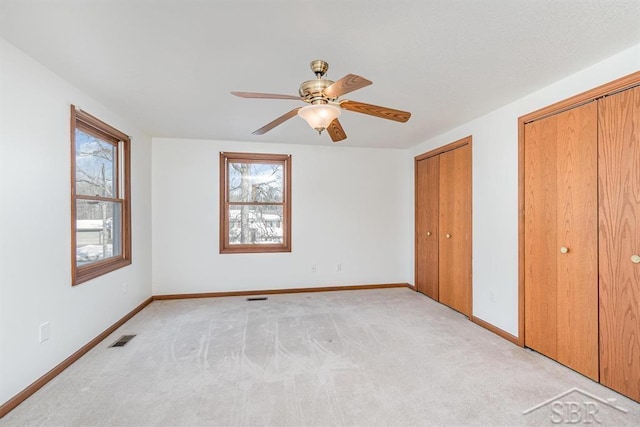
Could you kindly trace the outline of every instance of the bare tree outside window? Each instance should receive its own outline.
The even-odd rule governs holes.
[[[290,156],[240,153],[221,153],[221,252],[271,252],[290,251]]]
[[[119,222],[114,220],[114,211],[119,212],[119,203],[85,199],[76,202],[76,231],[77,235],[76,258],[78,265],[82,265],[119,255],[119,240],[120,230],[112,229]],[[80,195],[113,198],[116,174],[117,145],[99,139],[76,128],[75,138],[76,160],[76,194]]]

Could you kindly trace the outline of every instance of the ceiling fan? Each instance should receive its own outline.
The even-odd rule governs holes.
[[[295,108],[253,132],[254,135],[262,135],[296,115],[301,117],[320,134],[326,129],[334,143],[346,139],[346,135],[338,119],[342,109],[400,122],[406,122],[410,117],[412,113],[385,107],[348,100],[337,100],[340,96],[372,84],[372,82],[360,76],[353,74],[348,74],[335,82],[327,79],[323,78],[329,67],[328,62],[321,60],[315,60],[310,63],[311,70],[316,74],[316,79],[303,82],[299,88],[299,96],[249,92],[230,92],[236,96],[246,98],[300,100],[311,105]]]

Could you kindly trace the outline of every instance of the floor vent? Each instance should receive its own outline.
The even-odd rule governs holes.
[[[264,301],[268,299],[268,297],[249,297],[245,299],[248,301]]]
[[[125,346],[128,342],[136,336],[137,335],[123,335],[115,342],[111,345],[108,347],[121,347]]]

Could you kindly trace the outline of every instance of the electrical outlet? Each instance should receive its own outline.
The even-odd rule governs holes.
[[[318,272],[317,271],[317,267],[316,264],[312,264],[311,268],[311,272],[314,273]]]
[[[336,271],[338,272],[342,272],[342,264],[337,264]]]
[[[40,343],[43,343],[48,340],[50,335],[50,331],[49,322],[45,322],[40,325],[39,330],[39,335]]]
[[[128,293],[128,284],[127,282],[123,282],[122,285],[122,293],[123,295]]]
[[[494,292],[492,291],[490,291],[490,302],[494,303],[495,301]]]

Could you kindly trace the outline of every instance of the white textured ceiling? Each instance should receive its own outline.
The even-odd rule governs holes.
[[[297,116],[262,136],[253,136],[251,132],[302,103],[289,100],[240,99],[229,94],[230,90],[296,94],[300,82],[314,78],[308,66],[312,59],[325,59],[331,64],[327,78],[335,80],[350,72],[370,79],[375,83],[344,98],[410,111],[413,118],[403,124],[345,111],[340,119],[348,137],[342,145],[405,148],[450,129],[640,42],[640,1],[596,0],[413,0],[405,1],[355,0],[321,1],[175,0],[0,0],[0,36],[154,136],[331,145],[328,135],[319,136]]]

